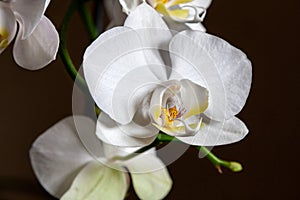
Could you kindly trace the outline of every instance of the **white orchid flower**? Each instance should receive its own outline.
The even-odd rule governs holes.
[[[34,142],[30,152],[30,156],[33,169],[39,181],[46,190],[52,195],[63,200],[117,200],[124,199],[129,186],[130,180],[128,173],[131,173],[131,178],[134,189],[140,199],[163,199],[169,192],[172,186],[172,181],[165,166],[153,151],[149,150],[130,159],[117,162],[112,159],[117,155],[124,154],[124,151],[108,145],[103,146],[100,140],[95,136],[95,123],[89,118],[82,116],[75,116],[66,118],[56,124],[44,133]],[[93,152],[94,157],[90,153]]]
[[[189,29],[196,30],[200,30],[204,32],[206,31],[205,27],[202,24],[206,14],[206,10],[210,5],[212,0],[119,0],[124,12],[128,14],[132,11],[139,5],[144,2],[146,2],[154,8],[158,12],[164,16],[164,18],[170,29],[178,31]]]
[[[39,69],[45,66],[55,59],[59,44],[59,36],[54,26],[48,18],[43,15],[51,0],[0,0],[0,54],[2,53],[15,37],[16,33],[17,34],[14,45],[13,52],[14,59],[18,65],[26,69],[33,70]],[[19,28],[17,33],[17,23]]]
[[[244,105],[249,93],[251,82],[251,64],[244,53],[220,38],[199,31],[187,30],[173,36],[161,17],[153,8],[146,4],[142,4],[132,11],[125,22],[125,26],[111,29],[99,36],[87,49],[84,56],[83,65],[86,80],[93,98],[102,111],[98,119],[97,134],[101,140],[114,145],[131,147],[148,145],[154,140],[160,130],[170,135],[175,136],[180,140],[191,145],[210,146],[232,143],[240,140],[249,132],[242,121],[234,116],[240,111]]]

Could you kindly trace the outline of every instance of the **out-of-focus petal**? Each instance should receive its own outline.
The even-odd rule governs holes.
[[[10,4],[11,4],[11,8],[15,14],[22,25],[20,29],[23,29],[21,33],[21,38],[24,39],[28,37],[33,31],[42,19],[44,14],[46,5],[50,2],[49,1],[43,0],[18,0],[14,1],[11,1]]]
[[[199,85],[203,86],[209,90],[209,106],[205,113],[209,117],[215,120],[222,121],[225,119],[229,119],[240,111],[244,105],[248,96],[251,84],[252,70],[251,64],[244,53],[223,40],[217,37],[197,31],[185,31],[176,35],[170,44],[170,48],[172,63],[172,70],[171,78],[178,79],[186,78],[191,80]]]
[[[17,26],[15,17],[13,13],[9,8],[5,7],[0,7],[0,52],[1,54],[10,43],[13,39],[16,33]]]
[[[178,137],[176,138],[180,140],[183,142],[191,145],[202,146],[212,146],[228,144],[233,143],[239,141],[244,138],[247,134],[248,130],[246,126],[242,121],[235,117],[233,117],[223,122],[220,122],[207,119],[207,118],[202,121],[204,121],[204,125],[200,130],[195,136],[187,137]]]
[[[140,41],[140,38],[136,31],[125,27],[117,27],[107,31],[98,37],[87,49],[84,56],[83,66],[85,77],[91,93],[98,106],[113,119],[119,123],[126,124],[131,121],[145,96],[149,93],[159,80],[153,73],[151,69],[153,65],[149,65],[145,59],[143,47]]]
[[[36,70],[40,69],[44,67],[54,60],[55,60],[59,45],[59,37],[57,32],[54,26],[49,19],[44,16],[43,15],[42,19],[31,34],[26,39],[22,39],[22,29],[20,29],[15,42],[13,52],[14,58],[18,65],[26,69],[31,70]]]
[[[30,150],[30,157],[32,166],[37,178],[41,184],[49,193],[58,198],[60,198],[70,186],[73,180],[79,171],[85,164],[93,159],[82,144],[77,134],[77,129],[74,123],[76,119],[76,123],[80,123],[80,130],[88,133],[95,130],[90,128],[95,126],[95,123],[88,118],[79,116],[75,116],[66,118],[56,124],[40,136],[33,144]]]
[[[98,137],[103,141],[106,143],[118,146],[127,147],[138,147],[145,146],[150,144],[154,141],[159,130],[152,126],[148,126],[144,127],[138,125],[133,122],[129,124],[125,125],[122,125],[117,123],[113,120],[106,114],[104,113],[100,113],[98,120],[96,132]],[[130,134],[141,135],[140,137],[136,137],[130,136]]]
[[[171,189],[172,185],[172,180],[169,174],[167,169],[162,161],[156,156],[154,152],[146,152],[139,155],[125,162],[124,164],[128,169],[131,174],[134,189],[140,199],[148,199],[159,200],[164,198],[168,194]]]
[[[128,175],[124,173],[111,168],[109,168],[94,160],[84,167],[76,177],[72,184],[70,188],[63,196],[60,200],[119,200],[125,198],[128,187],[127,177]]]

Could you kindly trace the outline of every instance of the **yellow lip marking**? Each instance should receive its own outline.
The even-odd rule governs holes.
[[[3,29],[0,29],[0,48],[6,48],[8,45],[9,32],[5,29],[1,28]]]
[[[168,109],[166,108],[162,108],[163,113],[167,128],[168,126],[169,128],[172,123],[173,125],[174,120],[175,120],[179,113],[176,107],[176,106],[173,107]]]
[[[155,8],[157,11],[158,12],[165,16],[171,16],[176,18],[183,19],[187,18],[189,15],[189,10],[183,9],[177,9],[173,10],[168,8],[179,4],[185,3],[188,3],[192,1],[193,0],[179,0],[171,1],[171,2],[170,5],[169,4],[167,9],[166,5],[169,1],[170,2],[169,0],[155,0]]]

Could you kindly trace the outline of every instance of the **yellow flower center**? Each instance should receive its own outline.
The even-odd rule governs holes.
[[[170,126],[170,124],[172,124],[178,115],[179,113],[175,105],[174,107],[170,108],[169,109],[165,108],[162,109],[165,116],[165,120],[166,120],[168,126]]]
[[[6,48],[8,46],[8,42],[9,34],[7,30],[5,29],[0,29],[0,48]]]

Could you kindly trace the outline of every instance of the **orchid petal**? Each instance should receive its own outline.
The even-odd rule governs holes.
[[[152,73],[151,68],[156,66],[148,64],[144,57],[143,47],[140,42],[140,38],[136,31],[123,27],[117,27],[107,31],[98,37],[87,49],[84,56],[83,67],[87,83],[94,99],[98,106],[113,119],[119,123],[126,124],[130,122],[134,116],[144,98],[159,81],[157,77]]]
[[[42,19],[45,11],[45,8],[49,2],[48,2],[44,0],[16,0],[18,1],[13,1],[9,4],[11,4],[11,8],[16,15],[17,15],[18,19],[22,25],[22,33],[21,38],[24,39],[28,37],[34,30]]]
[[[76,177],[72,184],[70,188],[63,196],[60,200],[83,200],[81,199],[90,200],[116,200],[125,199],[126,193],[128,186],[127,179],[127,175],[124,173],[111,168],[109,168],[96,161],[94,161],[85,166]]]
[[[85,164],[93,159],[88,153],[77,136],[77,130],[74,124],[74,119],[78,123],[80,123],[80,129],[87,133],[94,132],[94,130],[90,128],[95,126],[93,121],[86,117],[74,116],[74,118],[70,117],[64,119],[56,124],[36,139],[30,150],[31,163],[35,174],[41,184],[49,193],[58,198],[68,189],[76,175]]]
[[[242,121],[235,117],[233,117],[223,122],[214,121],[212,120],[208,120],[206,117],[204,120],[204,125],[200,130],[195,136],[187,137],[178,137],[176,138],[180,140],[183,142],[191,145],[202,146],[212,146],[228,144],[233,143],[239,141],[244,138],[247,134],[248,130],[246,126]]]
[[[164,164],[154,153],[150,152],[145,152],[125,162],[124,164],[128,169],[131,174],[134,189],[136,193],[140,199],[151,199],[156,200],[162,199],[168,194],[171,189],[172,185],[172,180],[169,174],[167,169]]]
[[[152,72],[157,76],[159,80],[163,81],[167,81],[167,70],[166,66],[170,65],[169,60],[169,56],[166,58],[165,52],[167,52],[169,47],[169,43],[172,37],[172,33],[170,31],[168,27],[162,18],[152,7],[145,3],[143,3],[133,10],[127,18],[123,26],[129,27],[135,29],[139,36],[140,36],[140,40],[143,46],[145,58],[148,64],[155,66],[151,68]]]
[[[144,2],[144,0],[119,0],[120,4],[122,5],[123,11],[124,12],[128,15],[128,14],[140,4]]]
[[[2,53],[14,38],[14,37],[16,33],[17,26],[15,17],[11,10],[8,8],[4,7],[0,7],[0,54]]]
[[[22,30],[20,30],[17,36],[14,46],[13,53],[15,61],[22,67],[29,70],[36,70],[40,69],[44,67],[54,60],[55,60],[59,45],[59,37],[57,32],[54,26],[49,19],[44,16],[40,22],[30,36],[23,40],[21,37],[22,33]]]
[[[169,30],[167,26],[160,15],[150,6],[146,3],[142,3],[142,4],[136,7],[127,18],[125,22],[124,26],[136,29],[153,28],[165,30]],[[159,37],[159,35],[156,36]]]
[[[133,122],[129,124],[125,125],[118,124],[118,123],[113,120],[106,114],[102,112],[99,117],[98,120],[97,126],[96,133],[99,138],[106,143],[118,146],[127,147],[138,147],[145,146],[150,144],[154,141],[159,130],[151,126],[149,126],[143,127],[138,125]],[[136,137],[130,136],[130,134],[141,135],[140,137]]]
[[[180,81],[182,86],[181,90],[181,94],[182,102],[186,110],[186,112],[183,116],[185,117],[183,118],[188,118],[193,115],[198,115],[202,113],[207,109],[208,105],[208,90],[205,88],[195,84],[187,79],[184,79]]]
[[[186,78],[199,85],[206,87],[210,93],[209,100],[209,106],[205,113],[210,118],[220,121],[231,118],[241,110],[245,103],[249,93],[251,82],[251,64],[244,53],[223,40],[217,37],[197,31],[183,31],[175,36],[170,44],[170,48],[173,71],[172,70],[171,78],[177,79]]]
[[[101,143],[103,144],[103,148],[102,150],[104,154],[106,159],[108,160],[112,160],[117,161],[113,159],[116,157],[125,157],[134,152],[140,149],[140,147],[122,147],[109,144],[105,143]],[[118,166],[120,167],[116,167],[115,163],[112,163],[114,168],[120,168],[121,165]],[[108,162],[106,162],[106,164],[111,164]],[[123,170],[124,172],[124,169],[120,169]]]
[[[207,9],[211,4],[212,0],[194,0],[190,2],[185,5],[191,5],[199,7],[205,8]]]

